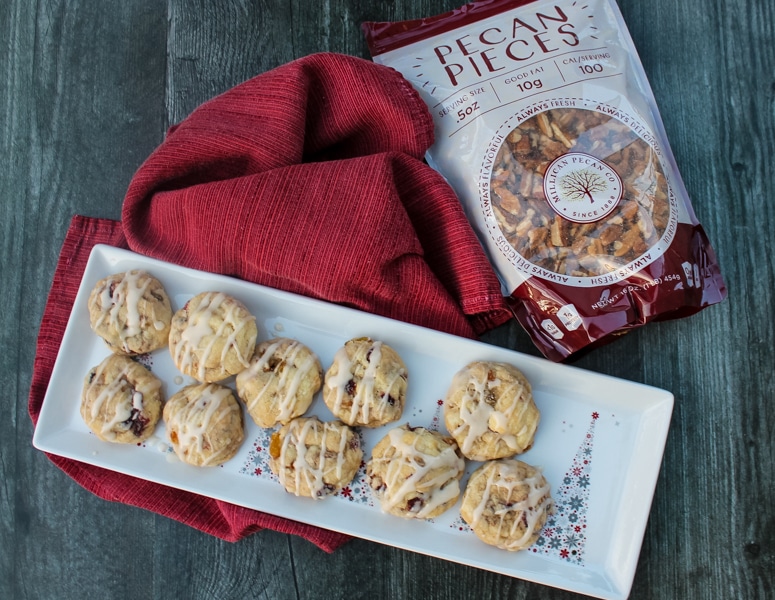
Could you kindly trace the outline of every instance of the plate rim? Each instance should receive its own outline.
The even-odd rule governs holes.
[[[213,281],[224,281],[281,299],[341,312],[372,321],[381,326],[396,327],[403,332],[418,333],[442,340],[447,339],[489,350],[493,354],[513,356],[521,369],[527,365],[540,372],[558,369],[583,380],[590,380],[640,390],[648,400],[638,409],[632,409],[644,419],[651,417],[649,444],[653,460],[646,460],[647,473],[638,477],[641,484],[647,484],[635,500],[639,513],[638,518],[630,523],[632,533],[626,549],[626,558],[614,567],[604,564],[598,575],[608,583],[607,589],[602,586],[586,585],[582,581],[564,582],[537,572],[507,572],[480,561],[465,560],[450,553],[443,555],[426,550],[416,544],[388,542],[377,534],[333,526],[315,512],[308,524],[403,549],[541,584],[611,600],[627,597],[631,590],[662,463],[675,399],[671,392],[651,385],[585,370],[575,366],[556,363],[508,348],[489,344],[480,340],[461,337],[352,308],[238,279],[227,275],[211,273],[178,265],[105,244],[96,244],[91,251],[63,335],[33,435],[33,446],[43,452],[122,473],[171,487],[221,500],[263,512],[298,521],[298,516],[282,514],[252,505],[247,505],[237,499],[202,493],[198,485],[185,487],[161,480],[154,474],[137,473],[122,467],[103,464],[98,454],[93,460],[79,452],[69,452],[61,447],[55,423],[51,422],[53,387],[61,376],[61,355],[65,352],[78,316],[76,311],[84,306],[93,283],[86,280],[98,268],[97,261],[111,262],[132,261],[143,263],[148,270],[158,267]],[[404,520],[389,516],[391,524],[397,525]],[[637,429],[642,434],[645,426],[642,421]],[[289,495],[292,507],[297,499]],[[488,549],[482,544],[479,550]]]

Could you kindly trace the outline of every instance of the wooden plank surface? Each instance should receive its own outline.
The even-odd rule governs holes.
[[[331,555],[298,538],[266,530],[232,545],[152,513],[99,499],[80,488],[31,446],[32,428],[26,409],[37,331],[64,233],[73,214],[119,219],[123,194],[135,170],[161,140],[167,127],[183,119],[200,103],[256,74],[316,51],[332,51],[368,57],[359,28],[361,21],[420,18],[459,6],[454,1],[249,1],[141,0],[119,3],[7,0],[0,8],[2,86],[0,212],[2,283],[0,290],[0,401],[5,416],[0,424],[0,598],[393,598],[570,598],[576,595],[356,539]],[[714,245],[729,288],[728,300],[686,320],[650,325],[575,361],[579,367],[669,389],[676,395],[676,407],[631,598],[766,598],[775,586],[775,382],[773,292],[775,277],[772,237],[775,230],[775,4],[770,0],[620,0],[620,5],[654,89],[670,140],[697,214]],[[485,335],[485,341],[537,355],[519,326],[511,323]]]

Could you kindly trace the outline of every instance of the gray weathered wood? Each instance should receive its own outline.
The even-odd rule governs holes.
[[[570,598],[576,595],[356,539],[330,556],[301,539],[265,530],[233,545],[142,510],[101,500],[82,490],[31,446],[32,428],[26,409],[37,331],[63,237],[72,214],[119,219],[123,193],[135,170],[163,138],[166,127],[182,119],[203,101],[256,74],[312,52],[331,51],[368,57],[359,28],[361,21],[419,18],[459,6],[450,0],[388,2],[331,0],[321,2],[153,0],[114,3],[8,0],[0,8],[2,85],[0,212],[2,283],[0,287],[0,404],[0,598],[244,598],[395,597],[418,598]],[[686,320],[651,325],[578,359],[576,366],[670,389],[676,396],[675,412],[631,598],[765,598],[775,586],[775,403],[775,327],[773,318],[775,198],[775,4],[769,0],[648,0],[619,2],[654,89],[671,143],[696,211],[716,249],[731,294],[724,303]],[[536,355],[525,334],[513,323],[485,335],[487,341]]]

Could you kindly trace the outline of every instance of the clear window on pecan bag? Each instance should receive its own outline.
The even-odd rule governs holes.
[[[713,250],[694,213],[671,151],[650,86],[615,1],[486,0],[469,4],[448,13],[414,21],[362,25],[374,60],[400,71],[424,99],[434,120],[436,141],[427,154],[428,163],[444,175],[455,190],[498,275],[513,312],[546,357],[560,361],[582,349],[596,346],[649,321],[687,316],[724,299],[726,290]]]

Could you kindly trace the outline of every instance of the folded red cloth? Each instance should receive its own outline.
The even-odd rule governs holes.
[[[140,253],[197,269],[221,273],[461,335],[472,336],[511,318],[498,281],[451,187],[422,160],[433,139],[433,122],[422,99],[396,71],[358,58],[332,54],[315,54],[255,77],[201,106],[172,131],[134,176],[125,199],[123,221],[129,247]]]
[[[113,221],[75,218],[65,241],[41,328],[30,399],[30,415],[36,421],[74,298],[91,246],[103,242],[192,268],[228,275],[464,336],[474,336],[511,318],[497,279],[450,186],[421,159],[433,140],[433,124],[424,102],[396,71],[364,60],[341,55],[317,53],[258,76],[207,102],[171,131],[164,142],[137,171],[124,201],[123,230]],[[99,496],[155,511],[232,542],[262,527],[297,534],[331,552],[348,537],[57,457],[50,459],[78,482]]]

